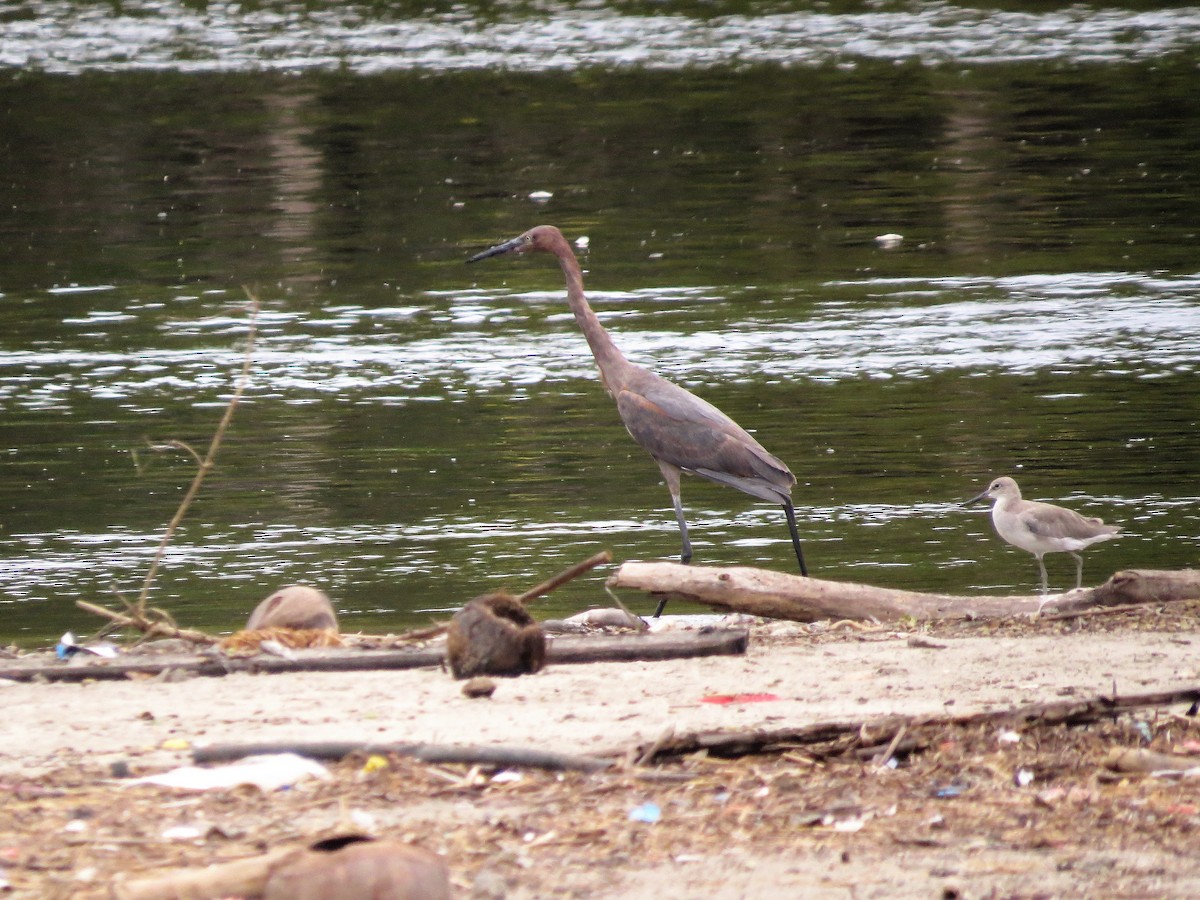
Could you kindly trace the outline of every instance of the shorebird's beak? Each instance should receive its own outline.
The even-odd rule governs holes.
[[[467,263],[473,263],[494,256],[516,251],[522,251],[527,241],[525,236],[522,235],[518,237],[494,246],[475,255],[466,260]]]
[[[961,503],[960,506],[963,507],[976,503],[988,497],[990,491],[986,489],[978,495]]]

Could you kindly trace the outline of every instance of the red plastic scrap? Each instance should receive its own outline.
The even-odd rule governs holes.
[[[738,693],[736,694],[715,694],[702,697],[701,702],[723,705],[739,703],[747,703],[773,701],[781,699],[776,695],[769,693]]]

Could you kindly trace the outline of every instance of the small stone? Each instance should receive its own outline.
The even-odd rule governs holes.
[[[462,691],[463,695],[469,698],[490,698],[496,690],[496,684],[492,679],[480,676],[472,678],[463,685]]]

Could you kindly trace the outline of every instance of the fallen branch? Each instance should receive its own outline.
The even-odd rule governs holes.
[[[587,559],[573,565],[523,593],[516,598],[520,603],[525,604],[552,591],[556,588],[604,563],[611,562],[611,551],[604,550]],[[448,621],[406,632],[397,636],[396,641],[423,641],[438,637],[445,633],[449,627]]]
[[[609,587],[644,590],[657,598],[677,599],[705,604],[719,611],[736,611],[762,617],[808,622],[831,619],[889,622],[910,618],[921,621],[970,618],[1001,618],[1034,614],[1044,607],[1058,615],[1122,604],[1159,603],[1200,598],[1200,570],[1159,571],[1131,570],[1116,573],[1104,584],[1047,598],[1040,595],[974,597],[906,591],[848,582],[837,582],[748,567],[717,568],[665,562],[624,562],[608,580]]]
[[[80,600],[76,602],[77,607],[110,620],[110,627],[121,628],[133,628],[141,631],[146,638],[156,637],[169,638],[176,638],[199,644],[215,644],[221,639],[200,631],[180,628],[167,620],[159,621],[152,621],[145,610],[141,616],[117,612],[89,602]]]
[[[1200,708],[1200,685],[1173,690],[1114,697],[1099,696],[1085,700],[1048,702],[1007,709],[952,716],[907,716],[845,722],[824,722],[803,727],[739,732],[693,732],[659,740],[646,748],[639,746],[613,751],[613,755],[625,755],[651,762],[701,752],[724,758],[786,751],[803,747],[807,756],[818,760],[849,754],[871,758],[878,753],[920,750],[929,745],[944,728],[991,724],[1012,729],[1042,725],[1080,726],[1115,717],[1122,713],[1138,709],[1189,703],[1188,715],[1195,715]]]
[[[596,772],[614,765],[614,759],[567,754],[529,748],[467,745],[463,746],[416,743],[378,743],[351,741],[330,741],[325,742],[274,742],[198,747],[193,750],[193,759],[197,764],[233,761],[253,755],[291,753],[313,759],[337,761],[354,754],[371,755],[395,755],[409,757],[428,763],[456,763],[494,766],[504,768],[514,767],[537,768],[559,771]]]
[[[321,649],[293,651],[291,658],[261,654],[251,657],[229,657],[219,654],[158,656],[143,658],[92,659],[65,664],[58,661],[34,664],[15,662],[0,667],[0,678],[24,681],[35,679],[70,682],[154,677],[169,671],[183,675],[217,677],[240,672],[264,673],[333,672],[440,667],[446,655],[441,647],[390,650],[359,650]],[[554,637],[547,642],[546,664],[641,661],[742,654],[748,648],[749,632],[741,628],[704,632],[575,636]]]
[[[572,566],[521,594],[517,599],[522,603],[526,604],[535,599],[549,593],[558,587],[602,564],[611,562],[612,556],[610,551],[604,550]]]

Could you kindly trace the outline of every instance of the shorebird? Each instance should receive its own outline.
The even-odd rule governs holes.
[[[682,542],[681,561],[687,564],[693,556],[680,494],[680,475],[684,471],[782,506],[801,573],[807,575],[791,495],[796,479],[787,466],[720,410],[683,388],[627,360],[588,304],[583,290],[582,273],[572,249],[557,227],[542,225],[472,256],[468,263],[507,253],[545,252],[556,256],[565,278],[569,306],[593,353],[604,388],[616,401],[619,415],[630,435],[658,464],[671,496]],[[660,615],[665,600],[654,614]]]
[[[1048,581],[1043,555],[1050,552],[1067,552],[1076,560],[1077,588],[1081,587],[1083,559],[1079,552],[1092,544],[1118,537],[1121,530],[1120,526],[1106,524],[1099,518],[1083,516],[1069,509],[1046,503],[1023,500],[1018,484],[1010,477],[999,477],[992,481],[986,490],[961,505],[966,506],[987,498],[995,500],[991,513],[993,524],[1000,537],[1009,543],[1034,555],[1039,565],[1042,593],[1048,592]]]

